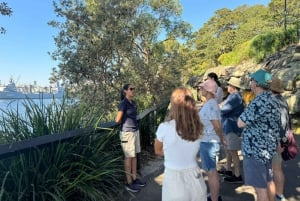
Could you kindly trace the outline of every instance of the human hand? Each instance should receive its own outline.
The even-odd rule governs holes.
[[[282,147],[280,142],[279,142],[277,147],[277,151],[278,153],[282,153],[284,151],[284,147]]]
[[[221,140],[222,146],[223,144],[225,148],[227,146],[227,142],[225,137],[222,133],[222,136],[220,140]]]

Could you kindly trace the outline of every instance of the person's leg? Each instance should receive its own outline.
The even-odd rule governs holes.
[[[273,180],[267,183],[267,190],[268,196],[270,201],[275,201],[275,184]]]
[[[132,179],[132,159],[134,158],[130,157],[126,157],[124,161],[124,163],[126,178],[127,184],[131,184],[133,180]]]
[[[137,176],[137,157],[133,157],[131,160],[131,176],[133,181],[136,180]]]
[[[257,200],[255,201],[272,201],[274,200],[269,200],[269,196],[266,188],[255,188],[256,193],[257,197]]]
[[[273,179],[272,162],[266,164],[266,168],[267,172],[266,170],[267,187],[267,192],[269,200],[270,201],[275,201],[275,184],[273,180]]]
[[[136,179],[137,167],[136,148],[136,133],[134,132],[121,132],[120,138],[121,140],[121,144],[124,154],[125,157],[124,162],[124,167],[126,176],[126,180],[128,185],[132,184],[132,182]]]
[[[232,171],[231,167],[232,169],[232,157],[229,150],[226,149],[226,171]]]
[[[232,132],[228,134],[226,138],[227,142],[227,148],[230,155],[232,159],[232,162],[234,166],[234,174],[237,178],[238,177],[241,175],[240,162],[240,160],[238,154],[238,150],[242,149],[241,148],[241,139],[238,134]]]
[[[232,158],[230,154],[226,148],[225,147],[226,151],[225,149],[226,159],[226,165],[221,167],[222,168],[217,171],[219,174],[227,177],[228,176],[232,176]]]
[[[272,178],[272,167],[271,162],[266,164],[264,164],[258,161],[253,157],[250,157],[244,156],[243,160],[244,176],[245,184],[248,185],[253,186],[255,189],[257,197],[257,201],[274,201],[274,197],[270,199],[272,191],[272,182],[274,185]]]
[[[230,150],[228,151],[232,158],[233,163],[234,167],[234,175],[237,177],[241,176],[240,164],[239,155],[238,157],[238,152],[235,150]]]
[[[282,168],[282,159],[280,154],[278,153],[277,153],[273,156],[272,165],[273,173],[273,177],[276,189],[276,195],[280,197],[281,196],[283,197],[284,186],[285,178]]]
[[[220,184],[219,181],[219,175],[217,171],[215,170],[217,169],[213,170],[207,172],[208,178],[208,185],[210,190],[211,198],[212,201],[218,201],[219,193]]]
[[[212,201],[218,201],[220,184],[219,183],[219,175],[216,168],[217,160],[220,148],[220,144],[219,143],[201,142],[200,147],[200,155],[201,159],[202,167],[207,173],[208,177],[208,185],[211,196],[210,197]]]
[[[233,172],[232,176],[228,176],[224,178],[225,183],[226,182],[233,183],[242,183],[243,181],[241,174],[240,166],[240,162],[238,154],[238,152],[233,150],[229,150],[228,152],[232,157],[234,168],[233,167],[234,172]]]

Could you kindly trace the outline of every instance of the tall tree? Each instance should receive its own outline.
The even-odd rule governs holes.
[[[194,36],[189,43],[191,48],[185,68],[190,70],[189,74],[201,74],[208,68],[220,65],[220,57],[223,55],[227,55],[238,47],[243,47],[249,41],[256,36],[264,33],[270,31],[278,30],[280,28],[283,18],[277,15],[283,10],[282,2],[285,0],[272,0],[269,6],[259,5],[250,6],[244,5],[240,6],[233,10],[223,8],[215,11],[215,15],[198,30],[193,36]],[[293,16],[298,16],[294,13],[299,13],[299,5],[297,8],[296,4],[300,4],[298,1],[292,0],[288,2],[288,9],[293,13]],[[295,8],[291,10],[292,4]],[[277,18],[282,20],[277,22]],[[293,17],[289,17],[290,20]]]
[[[299,0],[272,0],[269,5],[269,7],[271,14],[272,20],[278,28],[284,29],[285,26],[288,27],[298,25],[299,27],[300,23],[299,19],[300,17],[300,4]]]
[[[49,24],[60,29],[59,35],[55,39],[57,50],[52,54],[53,58],[59,61],[58,69],[53,69],[53,82],[56,79],[62,79],[71,86],[73,86],[73,90],[78,94],[82,101],[95,105],[104,110],[108,113],[116,109],[115,105],[119,95],[119,90],[124,83],[130,82],[137,86],[137,92],[142,93],[143,101],[149,104],[158,102],[167,97],[162,93],[157,93],[157,90],[163,89],[163,92],[168,92],[173,87],[180,84],[180,75],[177,71],[173,71],[175,64],[182,62],[182,57],[178,56],[174,57],[175,50],[166,48],[167,41],[174,40],[178,37],[187,37],[189,34],[190,26],[186,23],[180,20],[181,8],[178,1],[170,0],[89,0],[83,1],[61,0],[58,4],[54,4],[57,15],[65,19],[61,21],[54,21]],[[169,76],[173,75],[173,79],[167,79],[162,82],[162,77]]]
[[[270,17],[269,8],[265,6],[261,5],[255,5],[250,7],[248,6],[244,6],[238,7],[233,14],[239,16],[239,25],[237,28],[236,33],[236,37],[234,42],[235,46],[239,45],[245,42],[246,41],[250,40],[255,36],[267,32],[265,31],[273,30],[276,28],[272,22],[271,21]]]

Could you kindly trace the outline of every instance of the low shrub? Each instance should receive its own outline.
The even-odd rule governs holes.
[[[51,200],[58,201],[105,201],[114,200],[119,191],[124,175],[121,149],[119,146],[119,141],[117,131],[113,129],[109,130],[99,131],[96,126],[91,133],[84,133],[70,140],[56,142],[32,149],[27,150],[11,157],[0,160],[0,177],[3,178],[1,191],[0,200],[11,201],[21,200],[24,201],[47,201]],[[54,103],[47,105],[38,105],[29,100],[24,103],[25,110],[25,114],[19,114],[18,110],[14,111],[4,111],[0,122],[1,138],[5,143],[11,143],[22,140],[36,137],[47,134],[48,135],[74,129],[80,127],[95,125],[98,119],[88,116],[88,109],[79,105],[68,105],[64,103]]]

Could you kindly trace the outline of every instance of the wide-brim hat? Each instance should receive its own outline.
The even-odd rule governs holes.
[[[273,78],[271,83],[270,86],[270,90],[278,93],[282,93],[284,91],[282,87],[282,83],[281,79],[277,78]]]
[[[243,82],[241,78],[233,77],[231,77],[229,81],[226,83],[240,89],[244,89],[245,87]]]
[[[268,71],[261,69],[260,69],[255,72],[251,74],[250,73],[250,78],[251,78],[256,81],[259,86],[261,86],[268,87],[271,82],[272,78],[272,76]]]
[[[214,96],[216,93],[217,89],[217,85],[215,81],[213,80],[208,79],[208,80],[205,81],[199,85],[200,87],[213,94]]]

